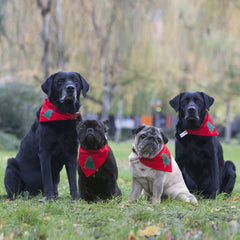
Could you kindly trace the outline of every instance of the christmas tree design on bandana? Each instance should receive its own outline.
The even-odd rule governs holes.
[[[86,177],[89,177],[99,169],[105,162],[107,158],[109,150],[109,146],[107,144],[102,147],[102,148],[97,150],[91,149],[84,149],[80,147],[79,149],[79,153],[78,158],[80,166],[82,170]]]
[[[209,122],[207,122],[207,124],[208,128],[212,135],[212,131],[213,132],[215,127]]]
[[[53,110],[52,109],[48,109],[48,110],[43,113],[45,114],[41,114],[49,120],[53,112]]]
[[[170,162],[171,161],[166,154],[163,153],[162,155],[164,167],[165,169],[166,167]]]
[[[84,168],[91,169],[95,169],[95,166],[93,160],[91,156],[89,156],[86,160]]]
[[[67,112],[65,113],[61,112],[57,109],[55,105],[52,104],[48,98],[45,99],[40,111],[39,121],[41,122],[54,121],[63,120],[76,119],[79,114],[80,113],[71,114]]]
[[[164,144],[162,149],[155,157],[151,159],[147,158],[139,157],[140,162],[147,166],[148,167],[158,170],[162,171],[171,172],[172,172],[172,167],[171,154],[169,150],[165,144]]]

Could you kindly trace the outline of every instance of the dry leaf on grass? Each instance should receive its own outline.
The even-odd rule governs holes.
[[[128,235],[128,240],[139,240],[139,238],[135,236],[135,234],[133,230],[131,230]]]
[[[138,230],[137,235],[141,237],[146,236],[154,236],[158,234],[161,229],[162,229],[163,225],[161,222],[160,224],[156,225],[149,226],[144,229],[142,229]]]

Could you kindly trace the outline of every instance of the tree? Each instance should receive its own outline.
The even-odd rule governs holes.
[[[42,17],[43,19],[43,29],[42,36],[44,45],[43,62],[44,75],[45,79],[47,79],[49,75],[49,60],[48,56],[49,44],[49,20],[51,8],[52,0],[47,0],[47,3],[45,7],[43,1],[44,0],[37,0],[38,7],[40,8]]]

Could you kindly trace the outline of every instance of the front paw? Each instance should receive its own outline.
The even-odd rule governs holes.
[[[73,200],[78,200],[79,199],[79,195],[78,192],[75,192],[71,194]]]

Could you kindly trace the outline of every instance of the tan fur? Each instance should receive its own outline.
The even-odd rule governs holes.
[[[162,197],[166,197],[171,196],[172,199],[178,199],[187,202],[197,203],[197,199],[190,193],[185,184],[180,170],[178,166],[173,157],[171,158],[172,162],[172,172],[166,172],[158,170],[153,169],[146,166],[140,162],[136,153],[132,152],[129,157],[130,165],[130,169],[132,177],[132,190],[129,198],[129,202],[136,201],[140,196],[143,190],[144,196],[154,204],[161,200]],[[136,146],[132,147],[136,149],[137,151]]]

